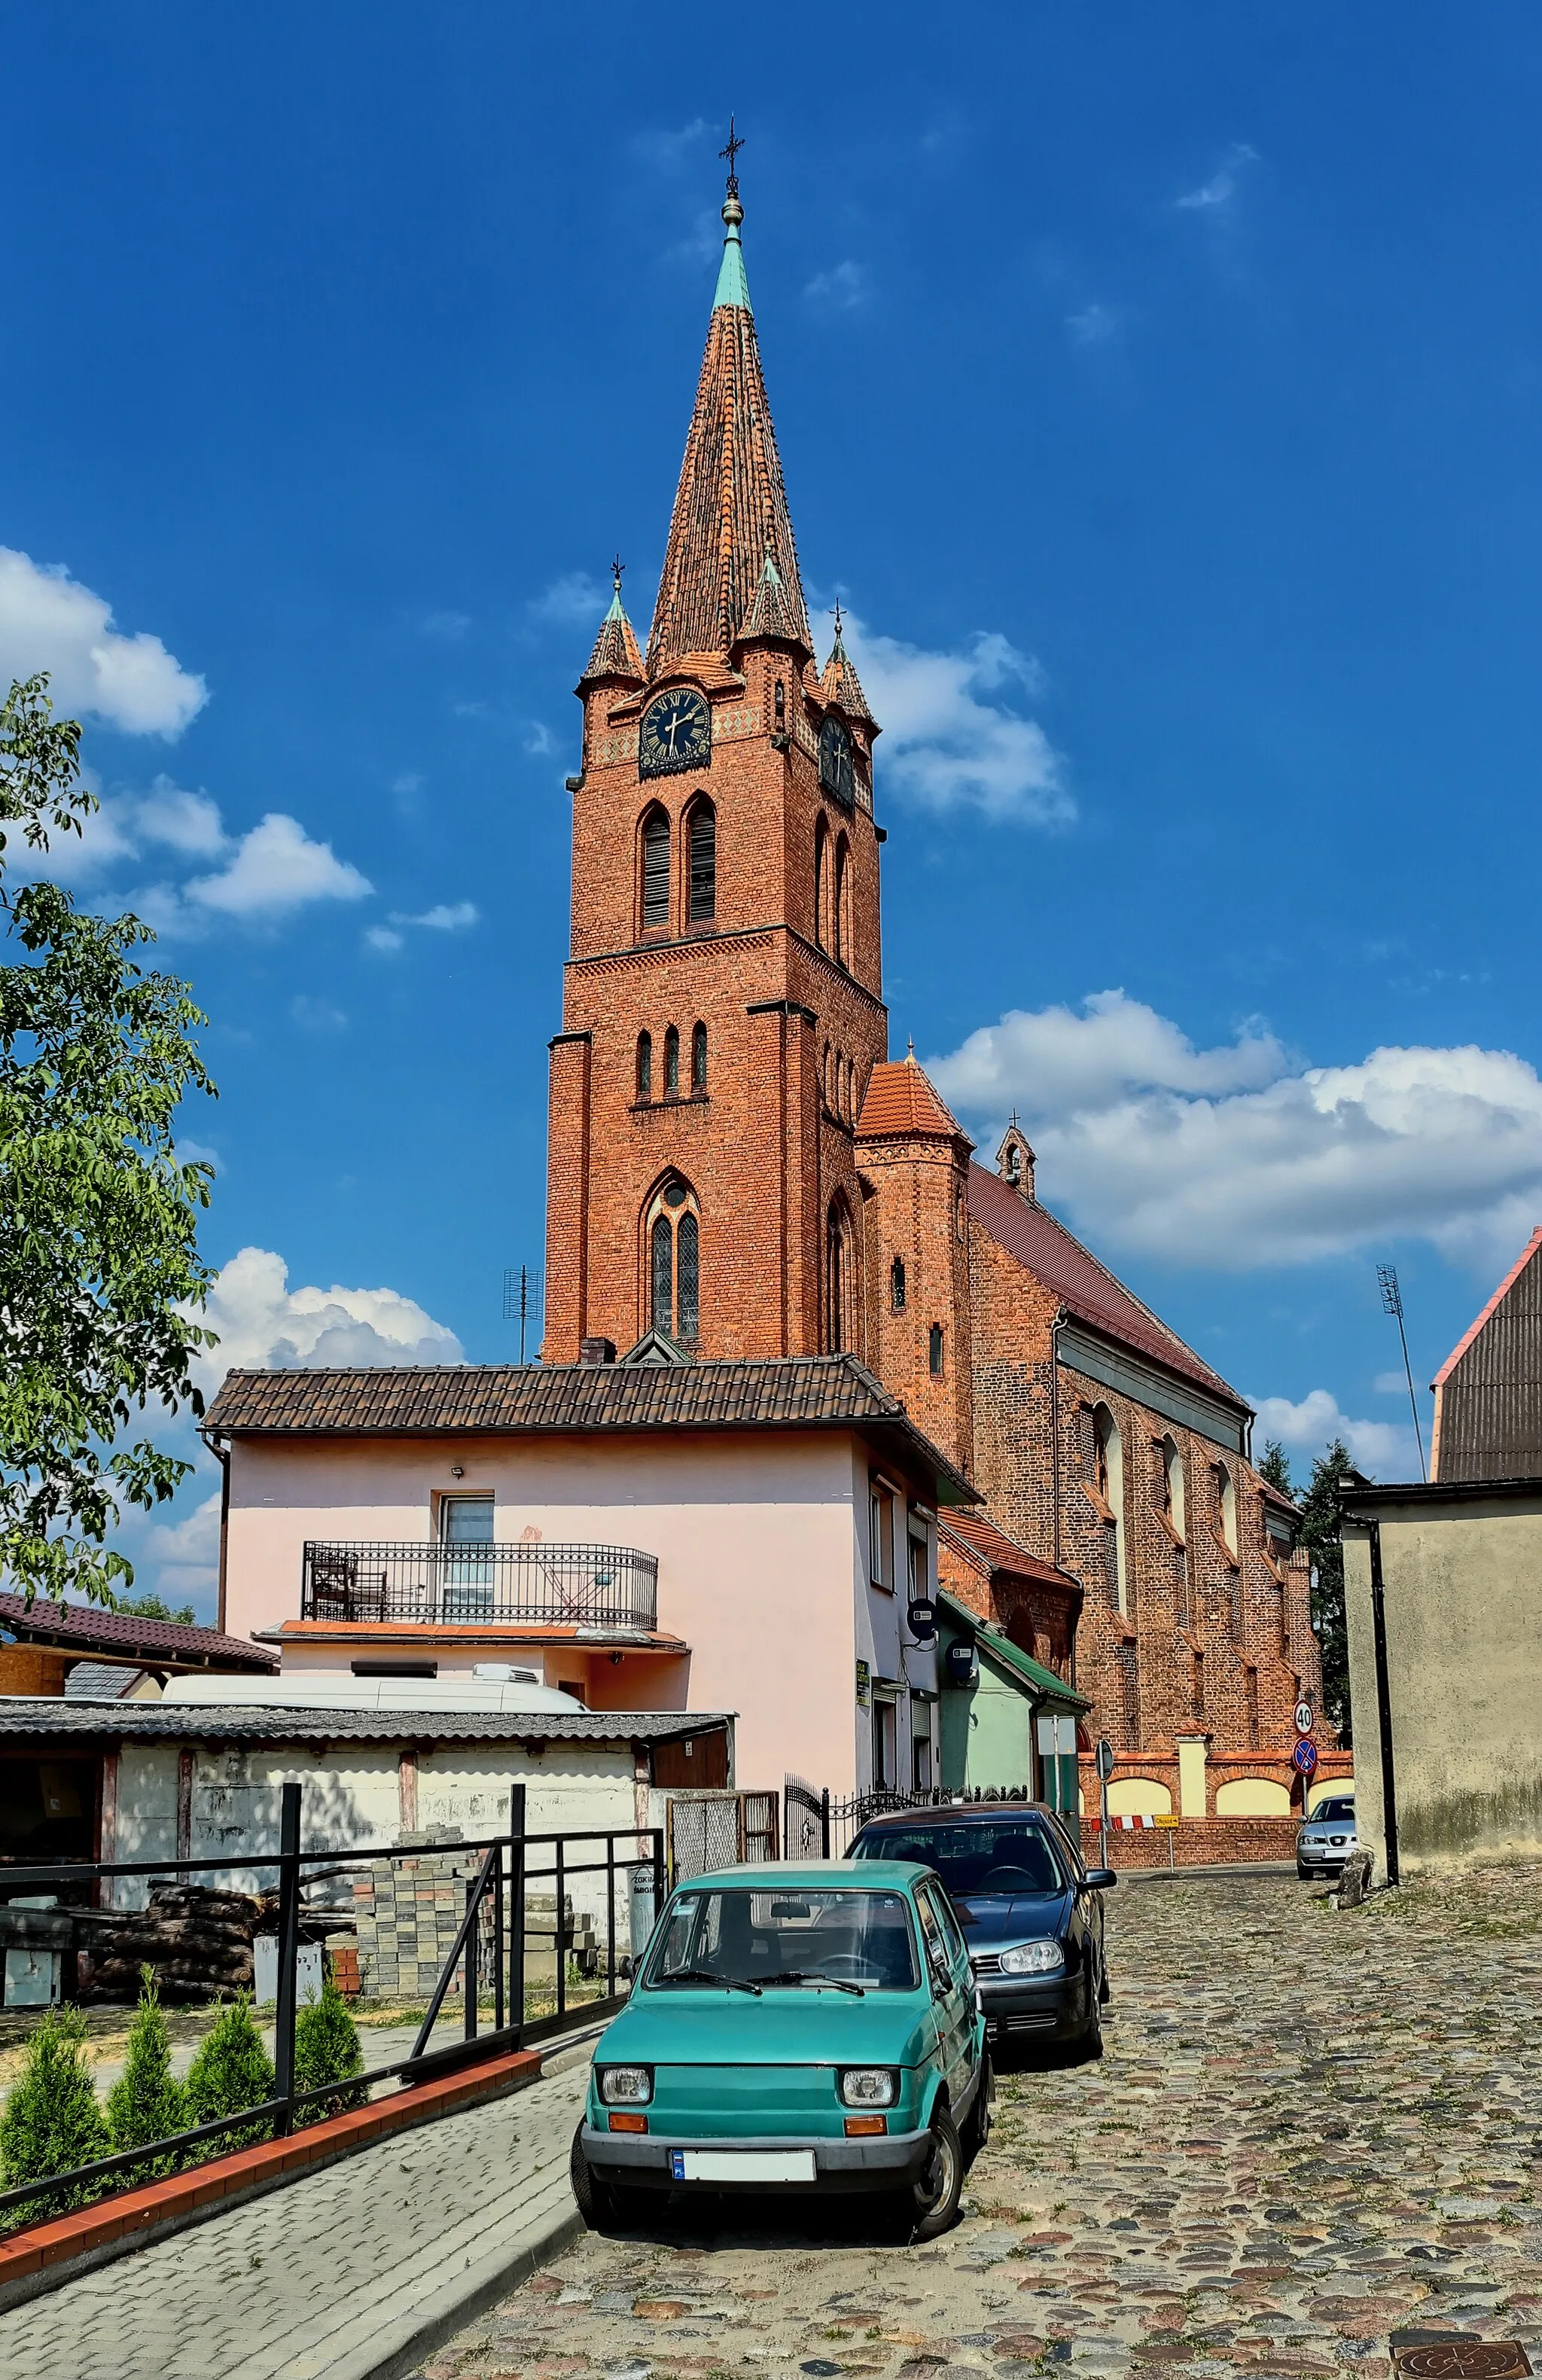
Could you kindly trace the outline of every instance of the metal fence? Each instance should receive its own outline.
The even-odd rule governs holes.
[[[30,2220],[45,2219],[51,2203],[108,2194],[127,2173],[155,2159],[191,2165],[218,2151],[221,2139],[260,2125],[272,2136],[286,2135],[308,2108],[394,2080],[401,2089],[549,2037],[576,2022],[609,2016],[626,1997],[617,1987],[632,1961],[618,1951],[617,1899],[640,1907],[642,1924],[650,1928],[665,1893],[664,1835],[657,1828],[589,1829],[529,1835],[524,1831],[525,1788],[513,1787],[509,1833],[453,1847],[483,1855],[476,1874],[466,1880],[464,1914],[407,2058],[302,2092],[295,2088],[297,1971],[306,1871],[323,1872],[327,1880],[403,1856],[402,1848],[301,1851],[301,1787],[288,1782],[282,1787],[279,1848],[273,1856],[215,1860],[5,1864],[0,1876],[6,1888],[66,1888],[118,1878],[203,1877],[255,1870],[276,1873],[277,1963],[273,2093],[269,2098],[181,2132],[0,2191],[0,2229],[11,2209],[26,2204]],[[606,1919],[602,1994],[571,2002],[567,1975],[566,1888],[576,1877],[603,1876]],[[526,1903],[536,1887],[552,1887],[556,1914],[554,2012],[533,2022],[526,2020]],[[462,2038],[431,2049],[429,2044],[447,1997],[458,1984],[462,1996]],[[646,1871],[642,1894],[633,1894],[637,1869]]]
[[[907,1791],[873,1791],[839,1798],[791,1773],[783,1779],[783,1854],[788,1861],[843,1857],[863,1827],[874,1817],[892,1812],[962,1806],[984,1802],[1026,1803],[1031,1798],[1026,1787],[950,1790],[942,1788]]]
[[[301,1613],[303,1618],[348,1621],[471,1622],[481,1621],[554,1621],[608,1628],[654,1629],[657,1616],[657,1557],[631,1548],[554,1544],[408,1544],[307,1541],[302,1553]]]
[[[739,1864],[764,1864],[778,1859],[780,1838],[778,1797],[774,1791],[727,1791],[671,1793],[668,1803],[669,1876],[672,1885]]]

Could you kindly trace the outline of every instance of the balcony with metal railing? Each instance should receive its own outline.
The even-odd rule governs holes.
[[[657,1624],[657,1557],[634,1548],[552,1543],[420,1544],[306,1541],[303,1552],[301,1615],[305,1620],[375,1623],[466,1624],[518,1622],[577,1627],[585,1631],[653,1631]]]

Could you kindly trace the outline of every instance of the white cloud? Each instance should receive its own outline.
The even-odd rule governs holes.
[[[404,942],[403,934],[387,927],[376,926],[367,929],[364,939],[367,947],[379,953],[393,953],[402,949]]]
[[[222,1269],[212,1287],[202,1319],[219,1334],[220,1345],[203,1354],[200,1366],[207,1395],[231,1366],[291,1368],[326,1366],[443,1364],[463,1361],[463,1349],[455,1333],[434,1320],[416,1302],[391,1289],[288,1287],[287,1267],[278,1254],[249,1245]]]
[[[1324,1453],[1336,1439],[1342,1441],[1356,1466],[1374,1477],[1402,1482],[1420,1477],[1418,1448],[1412,1427],[1354,1418],[1343,1413],[1330,1390],[1317,1387],[1297,1402],[1279,1396],[1250,1400],[1257,1407],[1253,1443],[1257,1451],[1269,1439],[1278,1439],[1287,1451],[1313,1461]]]
[[[128,733],[178,736],[208,699],[204,678],[185,671],[158,638],[144,631],[127,636],[114,626],[111,604],[72,577],[64,565],[39,565],[23,552],[0,546],[0,677],[6,681],[48,671],[56,711],[90,714]]]
[[[480,912],[472,902],[463,901],[453,905],[439,904],[420,914],[391,913],[391,922],[394,926],[418,928],[444,932],[466,930],[479,923]]]
[[[302,1030],[320,1035],[334,1035],[346,1029],[350,1021],[346,1013],[330,1002],[309,995],[297,994],[289,1002],[289,1012],[293,1020]]]
[[[462,638],[472,625],[471,616],[455,610],[443,610],[427,615],[420,624],[423,634],[438,642],[455,642]]]
[[[1378,1394],[1394,1396],[1406,1395],[1407,1382],[1405,1374],[1400,1369],[1390,1369],[1376,1375],[1372,1385]]]
[[[136,1569],[136,1593],[143,1593],[148,1584],[142,1573],[145,1562],[155,1563],[158,1572],[153,1587],[174,1609],[189,1600],[197,1603],[217,1585],[221,1502],[221,1493],[217,1488],[179,1521],[156,1523],[147,1529],[132,1557]]]
[[[529,755],[542,758],[557,749],[555,739],[552,732],[543,722],[538,721],[529,722],[522,739],[524,751]]]
[[[1206,211],[1226,207],[1235,195],[1241,172],[1248,164],[1257,161],[1258,152],[1248,143],[1234,143],[1212,176],[1195,188],[1180,196],[1175,202],[1179,210]]]
[[[705,137],[707,128],[704,120],[698,115],[677,130],[655,128],[634,133],[628,140],[627,147],[632,156],[640,162],[663,170],[675,170],[693,154]]]
[[[1513,1256],[1542,1212],[1542,1085],[1532,1064],[1511,1052],[1468,1048],[1383,1048],[1345,1067],[1304,1067],[1256,1026],[1217,1049],[1196,1050],[1176,1026],[1118,991],[1091,997],[1079,1016],[1062,1008],[1009,1015],[929,1066],[944,1096],[965,1113],[996,1121],[1015,1105],[1040,1154],[1040,1187],[1110,1244],[1164,1261],[1232,1269],[1310,1262],[1415,1237],[1485,1269]]]
[[[561,575],[526,606],[530,616],[546,624],[566,626],[598,622],[606,608],[606,600],[598,583],[584,571],[573,571]]]
[[[16,859],[18,869],[26,875],[75,884],[89,884],[111,868],[143,857],[154,846],[197,856],[214,856],[227,847],[217,806],[206,793],[187,791],[163,773],[154,779],[148,792],[113,794],[101,799],[97,809],[82,818],[80,833],[55,832],[47,850],[29,848]],[[87,771],[87,784],[96,789]]]
[[[1085,346],[1105,344],[1118,335],[1119,319],[1115,310],[1095,301],[1066,318],[1066,325],[1075,345]]]
[[[217,874],[191,880],[185,888],[186,900],[201,907],[241,918],[273,918],[318,900],[353,901],[369,895],[373,887],[352,864],[337,859],[328,843],[312,841],[297,820],[284,813],[269,813],[241,839],[226,867]]]
[[[868,630],[859,619],[846,615],[846,643],[883,733],[882,761],[887,786],[922,808],[945,813],[962,807],[977,808],[995,823],[1062,824],[1074,818],[1076,807],[1062,783],[1061,761],[1039,726],[1009,705],[1014,689],[1030,696],[1041,689],[1042,674],[1037,663],[998,633],[977,632],[962,651],[929,651]]]
[[[848,311],[856,310],[866,302],[868,292],[864,269],[849,258],[813,276],[804,288],[805,299],[830,311]]]

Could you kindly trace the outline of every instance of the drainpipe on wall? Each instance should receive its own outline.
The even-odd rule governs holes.
[[[1382,1783],[1383,1818],[1388,1885],[1396,1886],[1401,1882],[1384,1591],[1379,1525],[1374,1517],[1368,1521],[1374,1655]]]
[[[231,1440],[219,1439],[201,1429],[199,1434],[221,1463],[222,1476],[217,1589],[217,1627],[225,1633],[226,1626],[227,1547],[230,1496],[230,1464]]]
[[[1053,1560],[1057,1569],[1061,1567],[1061,1512],[1058,1370],[1059,1360],[1058,1346],[1060,1330],[1066,1317],[1066,1310],[1062,1305],[1057,1311],[1051,1329],[1050,1354],[1052,1500],[1053,1512]]]

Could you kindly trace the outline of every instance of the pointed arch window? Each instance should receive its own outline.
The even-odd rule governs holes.
[[[826,1290],[828,1353],[846,1352],[852,1346],[856,1297],[854,1242],[849,1213],[843,1199],[837,1196],[829,1207],[827,1220]]]
[[[657,806],[646,813],[641,829],[641,925],[644,929],[670,923],[671,830],[667,814]]]
[[[829,904],[829,832],[822,816],[817,824],[815,841],[815,936],[818,946],[822,950],[829,949],[831,940],[827,912]]]
[[[688,820],[688,844],[687,922],[695,923],[713,920],[716,911],[716,817],[711,802],[703,797],[695,804]]]
[[[1122,1434],[1109,1406],[1099,1404],[1094,1415],[1095,1472],[1097,1491],[1111,1521],[1113,1542],[1113,1581],[1115,1607],[1122,1614],[1127,1610],[1127,1581]]]
[[[684,1343],[695,1342],[699,1333],[700,1281],[700,1225],[695,1194],[677,1177],[668,1179],[650,1201],[645,1219],[644,1243],[648,1286],[648,1325]]]
[[[1218,1495],[1220,1524],[1219,1533],[1225,1550],[1234,1562],[1237,1556],[1237,1519],[1235,1488],[1231,1472],[1225,1464],[1218,1464],[1217,1469]]]
[[[1185,1498],[1182,1458],[1174,1439],[1170,1435],[1162,1439],[1160,1450],[1162,1505],[1164,1515],[1175,1537],[1182,1543],[1185,1537]]]
[[[650,1033],[645,1030],[638,1034],[636,1059],[636,1097],[639,1103],[650,1100],[652,1090],[652,1044]]]
[[[833,943],[834,954],[842,966],[849,966],[851,959],[851,881],[850,849],[845,835],[841,835],[836,844],[833,897]]]
[[[665,1099],[677,1099],[679,1091],[679,1032],[672,1024],[666,1030],[664,1041],[663,1083]]]
[[[691,1090],[693,1095],[705,1095],[707,1087],[708,1050],[708,1032],[705,1023],[698,1020],[693,1028],[691,1050]]]

